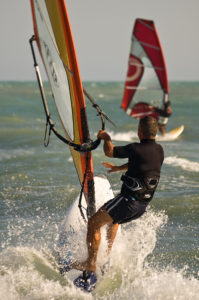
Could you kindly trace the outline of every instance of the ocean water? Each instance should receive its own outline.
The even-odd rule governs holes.
[[[36,82],[0,82],[0,202],[0,299],[12,300],[88,299],[178,299],[182,300],[199,299],[199,153],[198,133],[199,129],[198,115],[199,109],[199,82],[170,82],[170,96],[173,112],[166,129],[170,130],[182,124],[185,126],[184,132],[177,140],[161,142],[165,152],[165,159],[158,189],[145,215],[141,218],[122,227],[120,236],[116,239],[111,256],[112,267],[99,282],[95,291],[91,294],[87,294],[75,288],[67,278],[60,275],[56,268],[56,260],[54,254],[60,226],[66,214],[67,209],[81,190],[68,148],[52,134],[48,148],[43,147],[45,124],[45,118],[38,88]],[[120,108],[123,89],[123,82],[85,82],[84,86],[102,108],[117,125],[117,129],[106,122],[107,130],[111,135],[115,145],[123,145],[132,141],[137,141],[137,121],[128,117]],[[106,174],[116,195],[121,185],[119,173],[107,174],[100,162],[109,161],[121,165],[121,160],[105,158],[101,144],[93,153],[95,174]],[[87,102],[89,123],[91,130],[91,136],[94,140],[101,125],[95,111]],[[46,94],[50,95],[48,85]]]

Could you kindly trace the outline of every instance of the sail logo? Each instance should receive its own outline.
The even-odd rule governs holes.
[[[142,64],[139,59],[134,56],[130,55],[129,60],[129,69],[126,79],[127,82],[135,81],[136,80],[141,76],[143,67]]]
[[[56,71],[55,64],[53,61],[52,55],[50,50],[48,46],[45,41],[42,41],[43,47],[45,54],[46,60],[48,64],[50,71],[54,84],[58,87],[59,87],[58,80],[58,76]]]

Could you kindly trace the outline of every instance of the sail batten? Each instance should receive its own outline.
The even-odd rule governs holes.
[[[156,50],[158,51],[161,49],[158,47],[145,42],[140,41],[140,44],[145,46]]]
[[[145,66],[145,68],[151,68],[156,69],[162,71],[166,70],[162,67],[152,66]],[[130,62],[129,65],[132,66],[130,65],[135,66],[139,67],[144,68],[144,66],[138,63],[136,63]]]

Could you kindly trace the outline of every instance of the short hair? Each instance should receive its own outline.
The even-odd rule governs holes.
[[[141,119],[140,118],[139,125],[141,130],[143,135],[144,135],[145,138],[155,137],[157,133],[158,129],[158,123],[156,119],[150,116],[147,116],[145,117]]]

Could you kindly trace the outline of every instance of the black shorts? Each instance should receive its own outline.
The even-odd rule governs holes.
[[[116,223],[120,224],[132,221],[142,216],[146,210],[147,204],[140,201],[136,201],[133,197],[129,196],[125,196],[121,194],[119,194],[114,198],[110,200],[104,204],[106,210],[113,220],[113,224],[117,224]]]

